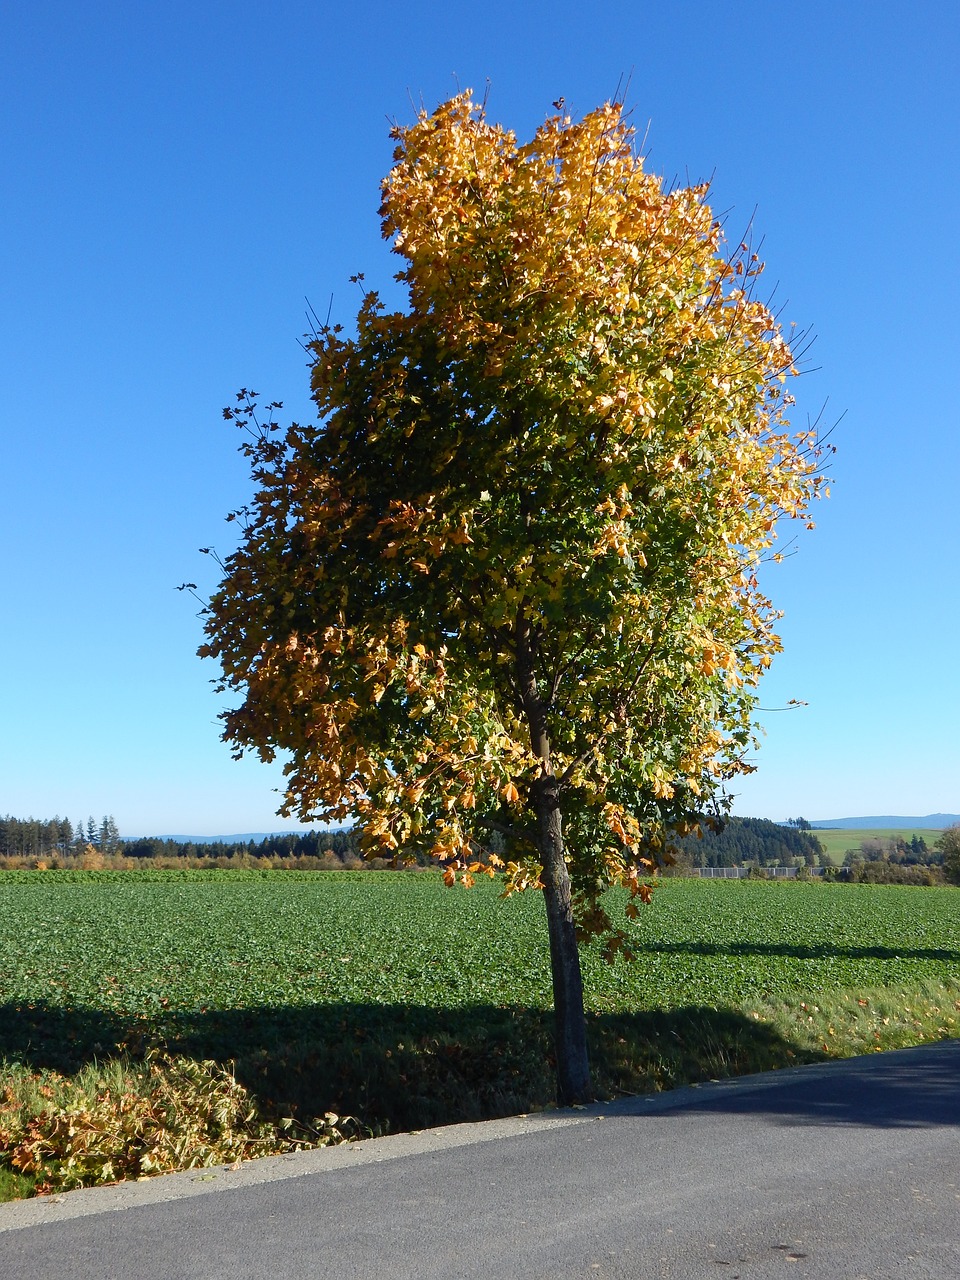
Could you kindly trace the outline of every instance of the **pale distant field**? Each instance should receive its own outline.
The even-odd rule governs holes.
[[[942,830],[914,828],[885,829],[815,829],[812,833],[820,842],[833,862],[838,865],[842,862],[847,851],[858,849],[862,841],[873,838],[886,839],[900,837],[909,842],[915,834],[925,840],[927,847],[931,849],[942,834]]]

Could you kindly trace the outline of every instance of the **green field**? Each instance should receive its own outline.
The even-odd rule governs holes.
[[[941,830],[913,828],[891,829],[814,829],[812,833],[819,841],[834,864],[840,866],[847,851],[857,849],[864,840],[877,838],[883,840],[900,837],[909,842],[915,835],[924,839],[930,850],[942,834]]]
[[[542,902],[533,892],[500,902],[495,886],[486,881],[469,891],[447,889],[430,873],[25,872],[0,875],[0,1000],[98,1017],[105,1030],[130,1018],[155,1022],[175,1031],[252,1008],[297,1019],[317,1009],[353,1005],[449,1009],[510,1005],[549,1008],[550,980]],[[798,990],[811,993],[958,973],[957,894],[953,889],[915,890],[864,886],[732,884],[693,880],[667,880],[632,930],[641,956],[636,963],[605,964],[594,947],[584,949],[584,970],[589,1006],[597,1011],[673,1008],[688,1002],[733,1006]],[[10,1027],[2,1020],[0,1042],[6,1050]]]
[[[356,1116],[367,1131],[393,1130],[521,1111],[549,1104],[552,1094],[550,980],[542,899],[532,893],[501,901],[488,881],[471,891],[445,889],[434,873],[155,872],[10,872],[0,874],[0,1071],[6,1079],[42,1083],[51,1072],[107,1071],[111,1060],[137,1061],[157,1049],[228,1065],[265,1116],[307,1118],[329,1111]],[[592,945],[583,950],[592,1057],[600,1092],[640,1091],[959,1034],[960,952],[957,889],[676,879],[665,881],[635,927],[637,959],[606,964]]]

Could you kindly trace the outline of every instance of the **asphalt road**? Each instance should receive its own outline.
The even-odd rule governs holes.
[[[795,1277],[822,1280],[956,1280],[960,1275],[960,1040],[621,1102],[612,1105],[438,1130],[223,1168],[0,1206],[0,1277],[4,1280],[283,1280],[439,1277],[491,1280],[586,1277],[608,1280]]]

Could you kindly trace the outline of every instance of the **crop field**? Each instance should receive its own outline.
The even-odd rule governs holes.
[[[487,1004],[549,1008],[550,980],[542,902],[535,892],[500,901],[494,884],[450,891],[431,873],[89,873],[25,872],[0,875],[0,1000],[92,1012],[108,1021],[129,1018],[168,1022],[254,1008],[287,1011],[351,1004],[460,1008]],[[809,995],[852,987],[898,984],[919,977],[957,976],[960,961],[960,895],[955,890],[836,885],[744,884],[679,879],[664,881],[632,930],[640,957],[608,965],[588,946],[584,953],[584,974],[589,1006],[596,1011],[672,1008],[692,1001],[720,1007],[802,990]]]
[[[552,1095],[550,977],[542,899],[532,892],[500,902],[495,884],[448,890],[434,873],[358,872],[32,872],[0,873],[0,1076],[72,1074],[162,1051],[228,1066],[266,1115],[308,1117],[330,1112],[354,1115],[367,1131],[383,1131],[521,1111],[548,1104]],[[674,879],[663,882],[633,929],[636,959],[607,964],[592,945],[582,951],[595,1081],[602,1092],[639,1091],[960,1034],[960,889]]]
[[[896,829],[814,829],[812,833],[820,842],[830,859],[837,865],[842,864],[846,851],[858,849],[862,841],[872,839],[886,840],[892,838],[902,838],[908,842],[916,835],[923,838],[927,845],[931,849],[942,834],[942,830],[913,828],[900,828]]]

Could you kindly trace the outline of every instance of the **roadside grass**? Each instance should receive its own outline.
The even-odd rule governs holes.
[[[0,1164],[0,1203],[29,1197],[35,1194],[36,1183],[34,1179],[18,1174]]]
[[[446,890],[435,877],[392,873],[160,874],[30,873],[0,878],[0,1199],[203,1164],[215,1164],[351,1137],[518,1113],[551,1106],[554,1084],[548,959],[541,901],[532,895],[499,903],[493,885],[470,893]],[[591,1056],[598,1095],[612,1097],[960,1036],[960,959],[955,927],[958,889],[668,880],[636,926],[637,961],[603,964],[595,947],[583,949]]]
[[[785,1040],[791,1040],[811,1053],[819,1049],[827,1058],[840,1058],[918,1045],[960,1036],[960,980],[930,980],[902,988],[884,987],[856,991],[822,992],[811,1000],[782,1000],[759,1003],[746,1010],[748,1016],[768,1027]]]
[[[936,829],[909,828],[887,829],[823,829],[817,828],[811,832],[821,844],[827,856],[833,865],[842,866],[845,854],[849,851],[858,849],[863,841],[871,839],[884,840],[894,838],[901,838],[908,842],[916,835],[923,838],[929,850],[942,835],[942,830]]]
[[[275,1154],[343,1141],[356,1131],[352,1122],[330,1114],[309,1124],[286,1120],[277,1125],[263,1115],[228,1066],[150,1051],[140,1061],[125,1057],[87,1065],[72,1078],[53,1071],[33,1072],[22,1066],[9,1072],[0,1096],[0,1135],[6,1166],[5,1197],[58,1191]]]

